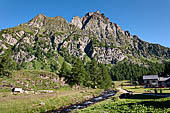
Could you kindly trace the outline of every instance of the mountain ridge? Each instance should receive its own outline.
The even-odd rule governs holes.
[[[40,58],[48,61],[45,62],[49,62],[48,60],[51,56],[53,60],[58,60],[58,57],[61,56],[70,63],[74,60],[74,57],[79,57],[83,60],[85,57],[92,58],[94,57],[98,62],[105,64],[115,64],[122,61],[129,61],[135,63],[142,64],[146,63],[140,59],[145,59],[161,61],[170,59],[170,48],[162,46],[159,44],[155,44],[149,43],[140,39],[137,35],[133,35],[128,31],[124,31],[119,25],[112,22],[102,13],[101,15],[99,11],[95,12],[89,12],[82,17],[75,16],[70,23],[67,20],[60,16],[52,17],[48,17],[43,14],[39,14],[26,23],[20,25],[12,28],[5,29],[0,32],[0,42],[1,46],[0,50],[0,54],[3,54],[7,49],[12,48],[13,55],[13,59],[19,62],[31,62],[36,61]]]

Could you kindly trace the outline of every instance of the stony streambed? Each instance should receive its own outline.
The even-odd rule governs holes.
[[[60,108],[55,110],[52,110],[45,113],[69,113],[74,110],[82,109],[87,107],[98,102],[105,100],[112,96],[114,96],[116,92],[112,90],[108,91],[105,91],[98,96],[85,101],[81,103],[75,104],[69,106],[64,108]]]

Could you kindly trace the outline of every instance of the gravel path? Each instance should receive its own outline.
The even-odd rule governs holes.
[[[121,88],[118,88],[116,89],[123,93],[127,93],[129,92]]]

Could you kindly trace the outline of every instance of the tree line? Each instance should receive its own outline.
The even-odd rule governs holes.
[[[119,63],[115,65],[108,65],[99,63],[93,58],[92,57],[91,61],[86,62],[76,57],[72,64],[69,64],[65,61],[63,62],[61,67],[60,70],[57,68],[59,68],[58,63],[53,62],[50,67],[52,72],[56,72],[55,70],[59,70],[59,75],[65,78],[68,84],[72,85],[70,86],[76,85],[80,85],[88,87],[96,88],[108,88],[112,85],[112,81],[127,80],[136,81],[140,81],[143,75],[159,74],[162,76],[170,75],[170,62],[166,62],[165,64],[153,63],[149,62],[147,65],[143,66],[139,65],[140,64],[135,64],[128,62]],[[11,70],[17,70],[19,66],[18,65],[12,58],[12,54],[11,51],[6,51],[4,54],[0,55],[0,77],[4,77],[5,76],[9,77],[11,74]],[[67,65],[71,65],[71,71],[70,68],[69,70]]]
[[[82,60],[78,58],[79,59],[76,59],[72,66],[72,68],[70,72],[67,68],[66,62],[63,62],[61,69],[60,74],[61,77],[65,77],[66,80],[68,84],[72,85],[70,86],[76,85],[80,85],[93,88],[102,88],[106,89],[112,86],[112,80],[108,70],[104,64],[97,63],[95,59],[92,59],[91,62],[84,64]]]
[[[113,66],[111,70],[110,71],[111,76],[113,80],[124,80],[139,81],[141,78],[142,80],[143,75],[151,75],[158,74],[165,71],[166,69],[164,64],[154,63],[151,62],[144,66],[138,65],[140,64],[134,64],[129,62],[125,62],[123,63],[118,63],[117,65]]]
[[[0,77],[5,77],[3,76],[10,77],[11,73],[10,71],[13,70],[17,69],[16,68],[16,62],[11,58],[12,54],[11,51],[7,51],[2,55],[0,55]]]

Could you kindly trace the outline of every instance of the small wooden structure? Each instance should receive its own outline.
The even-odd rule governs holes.
[[[143,77],[145,88],[161,88],[170,87],[170,77],[160,77],[157,75],[147,75],[143,76]]]
[[[158,75],[147,75],[143,76],[143,77],[145,88],[153,88],[158,87]]]
[[[12,92],[17,93],[23,93],[23,92],[22,88],[12,88]]]
[[[159,88],[161,88],[170,87],[170,77],[159,77],[158,80]]]

